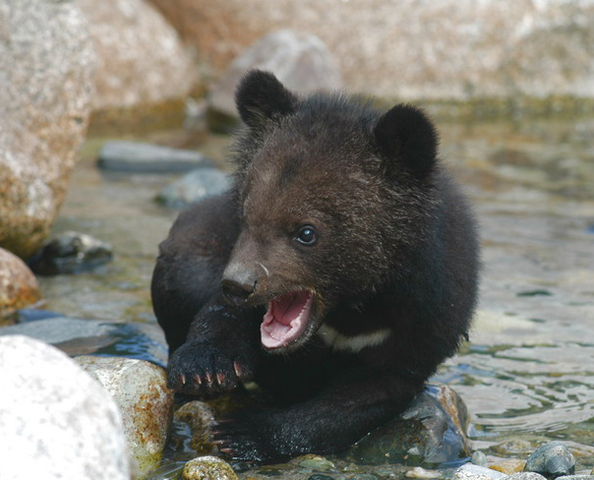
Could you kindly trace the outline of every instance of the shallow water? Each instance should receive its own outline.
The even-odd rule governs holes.
[[[439,124],[442,135],[442,155],[466,189],[475,206],[481,226],[484,264],[480,303],[470,342],[440,369],[437,380],[449,383],[460,393],[470,409],[473,446],[495,456],[525,458],[539,443],[556,438],[567,442],[576,456],[579,471],[594,467],[594,134],[594,119],[581,119],[467,124]],[[86,232],[114,245],[114,262],[93,273],[40,279],[47,308],[73,317],[132,322],[154,322],[148,289],[158,243],[164,238],[177,213],[159,206],[152,201],[160,189],[174,178],[154,175],[106,176],[96,169],[93,159],[100,140],[88,141],[83,159],[73,175],[69,194],[53,231],[59,232],[71,229]],[[211,137],[203,148],[220,161],[227,138]],[[509,443],[520,438],[529,442]]]

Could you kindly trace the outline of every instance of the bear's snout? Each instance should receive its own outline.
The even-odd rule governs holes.
[[[237,263],[230,263],[224,271],[221,283],[222,293],[226,300],[232,304],[240,306],[245,304],[250,297],[254,294],[258,283],[258,278],[256,274],[249,269],[242,265]]]

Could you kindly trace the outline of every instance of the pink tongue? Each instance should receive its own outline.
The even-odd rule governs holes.
[[[261,341],[263,346],[270,349],[278,348],[286,345],[300,336],[306,326],[311,307],[311,294],[306,291],[294,291],[276,298],[269,302],[267,311],[264,316],[261,326]]]

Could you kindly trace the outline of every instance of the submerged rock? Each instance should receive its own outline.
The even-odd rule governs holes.
[[[71,356],[90,354],[118,355],[124,357],[145,360],[162,366],[166,365],[168,351],[162,330],[156,325],[137,323],[121,323],[71,318],[39,310],[25,310],[19,312],[21,323],[0,328],[0,337],[7,335],[23,335],[49,343]],[[43,313],[47,314],[46,318],[38,318]]]
[[[202,168],[190,172],[180,179],[165,187],[157,197],[157,201],[168,207],[181,209],[208,197],[220,194],[226,191],[231,185],[231,176],[217,169],[211,168]]]
[[[221,81],[214,88],[209,98],[209,105],[211,109],[232,117],[237,117],[234,97],[236,86],[249,69],[259,69],[272,72],[289,90],[301,93],[309,93],[319,90],[335,90],[342,86],[340,71],[336,61],[322,41],[314,35],[288,30],[283,30],[265,35],[248,48],[232,62]]]
[[[204,167],[212,167],[213,163],[202,154],[192,150],[185,150],[138,142],[124,141],[108,141],[103,144],[99,155],[98,166],[106,171],[136,173],[172,173],[187,172],[194,169]]]
[[[13,480],[43,479],[48,480],[68,479],[85,480],[129,480],[130,476],[125,437],[119,412],[113,400],[104,389],[68,357],[53,347],[33,339],[17,335],[0,337],[0,427],[1,477]]]
[[[103,385],[115,401],[121,413],[125,434],[134,472],[142,476],[157,467],[161,459],[172,414],[173,400],[173,392],[166,387],[167,377],[164,369],[145,361],[114,357],[81,356],[74,359],[77,364]]]
[[[182,479],[185,480],[238,480],[237,476],[230,465],[220,458],[212,456],[202,456],[187,462],[183,470]]]
[[[88,26],[78,8],[77,2],[37,0],[3,0],[0,5],[0,108],[0,246],[25,259],[35,253],[49,235],[51,226],[65,197],[71,172],[77,160],[78,151],[84,139],[93,95],[93,77],[96,60],[88,33]]]
[[[212,450],[211,437],[211,432],[212,428],[215,424],[215,419],[213,409],[205,402],[194,400],[185,404],[175,411],[174,416],[174,422],[183,422],[191,429],[191,439],[189,445],[192,449],[200,453]]]
[[[0,247],[0,324],[8,321],[15,315],[17,310],[38,301],[41,297],[37,280],[33,274],[21,259]]]
[[[74,274],[90,270],[110,262],[113,257],[111,245],[84,233],[70,231],[62,234],[55,238],[51,239],[35,257],[29,261],[29,265],[36,274],[43,275]]]
[[[469,450],[465,433],[468,422],[466,408],[459,396],[450,387],[429,385],[424,392],[417,396],[407,411],[386,425],[370,433],[349,450],[348,455],[360,463],[366,464],[401,463],[409,465],[435,465],[458,460],[468,455]]]
[[[575,471],[575,459],[567,447],[561,442],[557,441],[553,441],[539,447],[528,459],[524,470],[530,472],[536,472],[550,479],[566,475],[572,475]]]

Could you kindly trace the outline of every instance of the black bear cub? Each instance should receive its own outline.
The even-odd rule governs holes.
[[[236,103],[245,128],[236,141],[233,155],[237,167],[234,186],[228,193],[201,202],[180,215],[161,247],[152,282],[153,307],[170,345],[169,384],[176,392],[207,397],[231,390],[246,380],[254,380],[269,398],[270,409],[243,411],[219,424],[214,437],[222,452],[236,459],[270,462],[310,452],[331,452],[346,448],[405,409],[442,361],[453,354],[468,330],[477,294],[478,249],[475,224],[467,203],[437,159],[437,136],[433,125],[419,109],[401,104],[382,114],[369,105],[338,94],[316,94],[303,98],[287,90],[271,73],[253,70],[241,82],[236,93]]]

